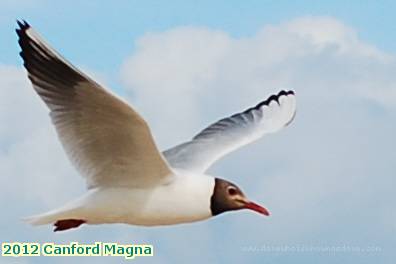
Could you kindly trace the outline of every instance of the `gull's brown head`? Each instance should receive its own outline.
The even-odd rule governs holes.
[[[238,187],[234,184],[228,181],[219,178],[215,178],[215,184],[213,194],[211,197],[211,204],[210,208],[213,216],[220,214],[224,212],[243,209],[249,209],[257,212],[264,215],[269,216],[269,211],[265,208],[249,200]]]

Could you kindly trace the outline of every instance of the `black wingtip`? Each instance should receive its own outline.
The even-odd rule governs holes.
[[[24,20],[18,20],[16,21],[19,28],[16,29],[16,31],[19,35],[22,31],[23,32],[30,28],[30,24]]]
[[[278,94],[274,94],[272,95],[264,101],[260,102],[259,104],[252,108],[256,108],[257,109],[264,105],[269,105],[272,101],[276,101],[279,105],[279,98],[282,96],[295,95],[295,92],[292,90],[287,90],[289,91],[283,90],[281,90]],[[248,109],[244,112],[252,110],[250,109]]]
[[[20,28],[21,29],[28,28],[30,27],[29,23],[25,20],[17,20],[17,23]]]
[[[292,90],[287,90],[289,91],[283,90],[282,90],[275,96],[279,97],[283,95],[295,95],[295,92]]]
[[[24,27],[23,26],[22,22],[20,20],[16,20],[17,23],[19,27],[20,28]]]

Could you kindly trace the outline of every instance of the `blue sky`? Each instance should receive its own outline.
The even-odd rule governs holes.
[[[392,263],[396,256],[394,251],[396,227],[394,144],[396,109],[396,45],[393,39],[396,30],[393,11],[396,7],[393,1],[251,1],[89,1],[7,0],[0,3],[0,120],[0,195],[4,209],[0,223],[1,241],[80,242],[90,243],[95,241],[153,243],[157,254],[153,259],[135,259],[139,263],[199,263],[203,260],[210,263],[335,263]],[[265,204],[273,214],[268,220],[249,212],[229,213],[208,221],[171,227],[146,228],[118,225],[87,227],[59,234],[52,232],[50,227],[33,228],[19,221],[21,217],[53,208],[84,192],[83,182],[68,162],[57,140],[45,107],[32,90],[22,69],[15,32],[15,19],[25,19],[68,59],[123,96],[140,111],[148,121],[159,146],[164,149],[189,138],[209,123],[255,104],[280,89],[291,88],[297,90],[298,114],[292,125],[278,134],[269,136],[230,155],[216,164],[210,172],[238,183],[251,198]],[[311,252],[266,252],[259,249],[265,246],[285,246],[326,247],[343,246],[358,247],[361,251],[325,252],[317,249]],[[34,258],[0,259],[0,263],[51,263],[52,259]],[[119,263],[119,258],[77,259],[82,262]],[[377,252],[361,252],[371,246],[378,248]],[[67,263],[70,259],[64,258],[59,261]]]
[[[296,17],[310,15],[333,16],[356,29],[362,39],[371,43],[387,51],[395,51],[396,45],[393,40],[392,36],[396,31],[396,27],[393,22],[393,11],[396,5],[393,1],[357,1],[250,1],[246,2],[236,1],[121,1],[68,1],[26,0],[17,3],[7,0],[2,4],[1,17],[1,34],[7,36],[0,50],[5,57],[3,62],[18,64],[17,58],[13,55],[18,49],[13,40],[13,26],[16,18],[23,18],[32,22],[43,34],[52,36],[51,43],[57,46],[62,43],[66,53],[70,59],[84,61],[88,66],[106,71],[115,71],[125,57],[130,54],[133,48],[133,40],[137,38],[148,31],[161,31],[174,27],[184,25],[204,26],[225,31],[233,36],[251,36],[266,23],[277,23]],[[120,34],[112,34],[112,41],[103,41],[100,46],[96,44],[98,40],[108,39],[108,32],[120,32]],[[78,37],[78,46],[74,40]],[[112,53],[107,52],[112,49]]]

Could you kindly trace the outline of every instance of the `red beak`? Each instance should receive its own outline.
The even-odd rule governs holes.
[[[264,215],[268,216],[270,215],[269,211],[265,208],[253,202],[250,202],[250,201],[245,204],[245,208],[248,209],[252,210]]]

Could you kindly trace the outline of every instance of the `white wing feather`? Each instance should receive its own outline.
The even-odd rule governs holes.
[[[295,96],[293,91],[281,91],[276,95],[272,95],[266,100],[251,108],[227,118],[222,119],[206,128],[197,135],[190,141],[181,144],[163,152],[164,155],[172,167],[202,173],[206,171],[212,164],[226,154],[254,141],[266,134],[275,132],[286,126],[293,120],[296,110],[296,103]]]
[[[148,126],[143,118],[126,103],[111,94],[64,59],[40,38],[28,24],[18,22],[20,27],[17,31],[21,48],[21,54],[30,79],[34,88],[49,108],[51,118],[68,157],[86,179],[88,188],[100,186],[128,186],[132,187],[156,185],[168,181],[172,173],[163,157],[156,147]]]

